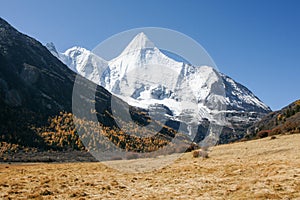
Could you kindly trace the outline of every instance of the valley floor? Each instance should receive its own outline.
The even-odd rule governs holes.
[[[269,138],[219,146],[212,148],[208,159],[198,158],[193,158],[191,153],[186,153],[170,165],[150,172],[138,172],[143,167],[155,168],[157,163],[150,159],[143,159],[124,161],[113,161],[109,164],[116,166],[123,166],[126,170],[126,165],[130,164],[130,169],[136,173],[118,171],[112,168],[107,167],[107,163],[87,163],[45,164],[41,163],[33,164],[0,164],[0,199],[27,199],[31,198],[44,199],[185,199],[285,199],[300,199],[300,134],[282,135],[273,140]],[[158,159],[169,160],[173,155]]]

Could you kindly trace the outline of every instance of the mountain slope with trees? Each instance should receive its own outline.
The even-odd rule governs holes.
[[[123,134],[114,119],[111,108],[111,103],[112,95],[102,87],[76,74],[54,56],[40,43],[34,39],[19,32],[0,17],[0,122],[0,152],[2,160],[4,154],[8,152],[8,158],[12,153],[32,151],[42,152],[47,151],[59,151],[74,150],[85,151],[87,150],[80,139],[78,135],[77,129],[84,129],[83,134],[90,134],[92,129],[96,136],[100,134],[102,137],[106,137],[119,147],[128,151],[153,151],[169,143],[174,136],[178,133],[174,130],[166,126],[162,127],[161,131],[152,137],[140,139],[129,135],[121,136]],[[124,112],[128,107],[133,118],[132,126],[123,119],[119,120],[130,128],[135,124],[146,125],[149,118],[147,111],[130,106],[118,98],[114,98],[120,112]],[[73,119],[77,117],[72,114],[72,94],[75,81],[83,89],[82,94],[77,97],[83,99],[82,103],[79,107],[79,115],[86,114],[96,113],[99,125],[89,119],[83,118],[78,118],[76,122],[80,125],[76,128]],[[94,145],[90,149],[99,147],[101,141],[92,141],[86,144]],[[143,129],[137,130],[135,127],[131,132],[142,132]],[[85,110],[93,105],[96,110]],[[191,142],[184,137],[188,146]],[[94,97],[87,96],[93,91]],[[95,140],[91,135],[88,139]],[[176,125],[176,121],[171,123]],[[86,135],[82,135],[82,139]]]
[[[259,138],[266,137],[270,135],[274,135],[290,133],[292,134],[295,133],[300,133],[300,100],[298,100],[294,102],[285,107],[278,111],[275,111],[270,113],[264,117],[259,121],[255,123],[249,128],[248,129],[247,133],[244,138],[251,138],[255,137]]]

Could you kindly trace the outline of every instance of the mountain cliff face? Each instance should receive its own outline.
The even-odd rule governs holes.
[[[209,66],[193,66],[187,62],[175,60],[162,52],[144,33],[137,34],[120,55],[109,61],[105,61],[100,57],[85,49],[77,47],[72,48],[63,53],[58,53],[51,48],[47,48],[63,62],[79,74],[102,86],[125,101],[129,104],[151,110],[154,107],[166,107],[169,111],[168,116],[172,119],[181,121],[187,124],[198,124],[206,123],[206,119],[211,123],[219,124],[227,127],[235,131],[243,132],[245,128],[261,118],[271,110],[249,90],[229,77],[217,71],[213,68]],[[76,54],[69,54],[76,49]]]

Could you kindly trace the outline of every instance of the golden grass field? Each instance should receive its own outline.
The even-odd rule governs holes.
[[[192,157],[192,153],[186,153],[170,165],[148,172],[142,172],[143,166],[149,169],[156,168],[157,163],[172,158],[172,156],[160,157],[158,161],[154,159],[141,159],[125,161],[120,160],[103,163],[86,163],[48,164],[39,163],[35,164],[0,164],[0,199],[128,199],[181,199],[185,200],[194,199],[300,199],[300,134],[281,135],[274,139],[267,138],[245,142],[217,146],[211,149],[207,159]],[[107,163],[116,167],[122,167],[128,171],[126,172],[107,167]]]

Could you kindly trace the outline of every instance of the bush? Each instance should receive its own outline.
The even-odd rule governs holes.
[[[200,157],[204,158],[208,158],[208,152],[203,150],[196,150],[194,151],[193,152],[193,157],[195,158]]]
[[[273,136],[270,138],[271,140],[276,139],[276,136]]]
[[[200,151],[196,150],[194,151],[193,152],[193,157],[195,158],[199,157],[199,152]]]
[[[275,127],[277,128],[272,129],[270,133],[269,132],[270,137],[272,135],[277,135],[282,134],[282,131],[280,127]]]
[[[263,131],[259,131],[257,134],[257,137],[260,138],[264,138],[269,136],[270,130],[261,130]]]

